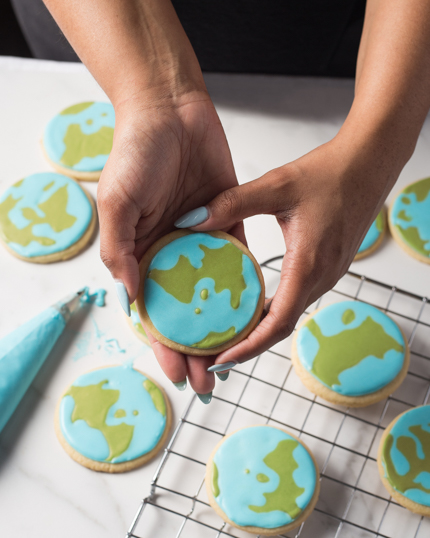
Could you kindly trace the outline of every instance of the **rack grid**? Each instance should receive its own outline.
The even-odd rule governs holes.
[[[384,489],[379,478],[376,461],[377,448],[384,428],[400,413],[417,405],[427,404],[430,394],[430,308],[428,299],[348,271],[335,287],[307,309],[304,315],[328,303],[349,299],[367,302],[389,314],[399,325],[409,341],[411,360],[409,371],[401,387],[385,400],[366,408],[355,409],[332,405],[308,392],[296,375],[290,361],[291,336],[253,360],[232,370],[228,382],[218,382],[210,406],[204,406],[193,396],[183,413],[164,452],[151,484],[149,495],[143,499],[127,534],[127,538],[219,538],[224,537],[245,538],[251,535],[223,522],[208,504],[204,482],[205,464],[215,444],[225,435],[241,427],[257,424],[272,424],[289,430],[304,441],[312,451],[319,465],[321,486],[320,498],[314,511],[300,527],[282,536],[294,538],[422,538],[430,536],[430,521],[408,511],[396,503]],[[272,295],[278,285],[282,256],[262,263],[268,295]]]

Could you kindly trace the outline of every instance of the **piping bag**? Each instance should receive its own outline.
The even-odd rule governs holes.
[[[78,292],[68,296],[61,301],[50,307],[0,340],[0,433],[13,413],[64,329],[72,314],[83,303],[88,303],[88,288],[84,288]]]

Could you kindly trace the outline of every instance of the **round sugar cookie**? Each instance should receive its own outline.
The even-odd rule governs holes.
[[[359,248],[354,260],[355,261],[359,260],[371,254],[377,250],[382,243],[386,232],[387,225],[386,212],[385,207],[383,207],[372,224],[367,233],[362,243]]]
[[[297,527],[310,515],[316,504],[319,493],[319,476],[317,464],[307,447],[293,435],[281,429],[266,425],[260,425],[241,429],[223,438],[213,450],[206,467],[206,487],[210,505],[224,521],[247,532],[266,536],[283,534]]]
[[[416,182],[403,189],[397,196],[391,206],[389,214],[389,225],[391,233],[398,244],[411,256],[425,263],[430,264],[430,177]]]
[[[377,458],[379,471],[383,484],[394,500],[411,511],[424,516],[430,516],[430,404],[410,409],[394,419],[386,429],[381,439]]]
[[[11,254],[23,260],[35,263],[49,263],[68,259],[80,253],[93,237],[96,224],[96,209],[93,199],[82,186],[69,177],[51,172],[33,174],[24,178],[13,185],[0,197],[0,240]]]
[[[297,374],[308,389],[315,394],[332,403],[355,407],[363,407],[380,401],[396,390],[404,379],[409,365],[409,348],[400,328],[391,318],[378,309],[366,303],[355,301],[343,301],[320,308],[306,317],[295,332],[292,347],[292,361]]]
[[[258,323],[264,306],[264,282],[259,265],[247,248],[234,237],[224,232],[196,233],[185,230],[178,230],[161,238],[146,252],[140,263],[140,285],[136,302],[138,313],[150,333],[159,341],[168,347],[190,355],[214,355],[234,345],[248,336]]]
[[[125,316],[129,325],[136,336],[146,344],[146,345],[150,346],[149,340],[143,327],[140,320],[137,310],[136,304],[132,303],[130,306],[131,316]]]
[[[59,172],[79,180],[90,181],[97,181],[112,149],[115,120],[115,114],[113,106],[109,103],[99,102],[85,102],[76,104],[65,109],[51,119],[45,129],[42,140],[42,148],[46,157],[52,166]]]
[[[171,425],[171,411],[169,401],[164,391],[157,383],[141,372],[129,366],[121,365],[102,368],[88,372],[77,378],[61,397],[56,409],[55,428],[58,439],[65,450],[75,461],[92,470],[114,473],[128,471],[143,465],[150,460],[158,453],[166,439]]]

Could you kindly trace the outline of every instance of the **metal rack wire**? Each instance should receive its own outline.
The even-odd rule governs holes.
[[[283,536],[300,538],[422,538],[430,536],[430,522],[398,505],[381,486],[377,469],[376,455],[379,439],[384,429],[393,418],[405,410],[428,402],[430,390],[430,308],[428,299],[350,272],[335,287],[309,308],[308,312],[330,302],[351,299],[368,302],[389,314],[400,325],[409,342],[412,358],[409,371],[401,387],[384,401],[364,409],[354,409],[331,405],[307,391],[295,375],[290,358],[291,336],[255,359],[231,371],[229,382],[217,384],[211,405],[203,406],[194,395],[183,413],[164,452],[151,484],[149,495],[143,499],[127,534],[127,538],[215,538],[226,537],[241,538],[249,535],[224,523],[208,504],[204,484],[205,464],[213,446],[227,433],[243,426],[268,423],[286,428],[302,438],[311,449],[319,464],[321,485],[320,499],[313,513],[299,528]],[[261,264],[269,293],[275,289],[279,280],[281,257],[276,257]]]

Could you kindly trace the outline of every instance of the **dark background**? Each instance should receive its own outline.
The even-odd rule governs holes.
[[[10,2],[10,0],[0,0],[0,55],[28,57],[33,57],[23,35]]]

